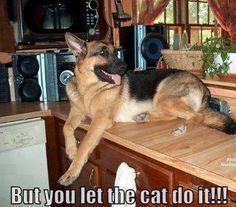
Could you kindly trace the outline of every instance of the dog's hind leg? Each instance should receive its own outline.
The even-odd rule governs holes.
[[[190,106],[185,103],[185,101],[178,98],[167,98],[169,99],[164,99],[156,104],[157,110],[158,111],[162,113],[163,115],[164,116],[176,118],[182,118],[186,120],[186,123],[189,128],[191,128],[195,125],[199,124],[203,122],[204,118],[202,114],[194,111]]]
[[[80,173],[84,165],[87,161],[90,155],[99,143],[105,130],[113,125],[112,121],[107,113],[108,112],[99,112],[97,113],[96,113],[93,119],[89,129],[86,135],[80,144],[78,148],[77,153],[72,162],[69,168],[65,173],[59,180],[59,183],[66,186],[71,184],[72,182],[76,180]]]
[[[74,107],[71,107],[71,109],[68,118],[65,123],[63,129],[63,131],[65,139],[65,143],[66,153],[71,160],[73,160],[77,152],[77,142],[74,135],[74,132],[76,129],[85,118],[85,116],[78,110]]]

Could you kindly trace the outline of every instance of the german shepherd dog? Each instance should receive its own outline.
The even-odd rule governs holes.
[[[66,186],[71,184],[79,176],[81,171],[89,156],[99,143],[105,130],[113,126],[114,122],[146,122],[154,120],[169,120],[179,118],[184,118],[189,126],[194,123],[202,124],[219,130],[229,134],[236,134],[236,123],[228,116],[222,113],[213,111],[209,106],[210,92],[200,79],[188,72],[175,69],[143,71],[130,71],[126,72],[126,64],[117,58],[112,45],[106,41],[92,41],[87,43],[70,33],[65,33],[65,39],[70,49],[77,58],[77,63],[75,69],[75,77],[68,82],[66,89],[70,102],[71,107],[69,115],[64,126],[64,131],[66,151],[69,158],[73,160],[69,168],[59,180],[59,183]],[[77,148],[77,144],[74,134],[75,130],[86,117],[91,117],[91,125],[86,135]]]

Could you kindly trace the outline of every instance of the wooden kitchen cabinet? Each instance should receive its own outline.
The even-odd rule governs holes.
[[[136,182],[137,186],[137,198],[141,197],[139,194],[141,189],[151,190],[156,189],[163,188],[167,188],[170,192],[173,188],[173,173],[169,170],[161,167],[145,159],[141,155],[140,157],[128,150],[107,140],[102,140],[100,144],[91,155],[88,162],[83,169],[79,178],[70,186],[66,189],[78,189],[82,186],[84,186],[88,189],[95,189],[99,187],[103,189],[103,200],[104,204],[101,206],[112,206],[109,204],[107,204],[107,188],[110,188],[114,186],[116,172],[121,162],[125,162],[136,170],[137,174]],[[65,153],[65,149],[63,133],[63,129],[64,121],[56,119],[57,138],[59,139],[60,169],[62,174],[68,169],[70,162]],[[78,141],[82,140],[86,133],[86,131],[82,129],[78,128],[75,133],[75,135]],[[139,199],[137,199],[137,206],[141,206]],[[146,205],[147,206],[155,206],[151,204]],[[87,206],[85,205],[78,205],[76,206]],[[169,195],[167,199],[170,199]]]
[[[172,191],[180,186],[181,187],[186,190],[192,190],[194,193],[194,202],[190,205],[175,205],[178,206],[210,206],[208,205],[198,205],[198,187],[201,186],[206,188],[216,186],[208,182],[186,173],[184,171],[178,170],[172,167],[154,160],[149,157],[126,148],[104,138],[99,145],[91,155],[88,162],[84,167],[79,178],[70,186],[63,189],[76,189],[78,193],[77,204],[74,206],[92,206],[88,204],[86,205],[80,205],[79,190],[83,185],[87,190],[101,188],[103,189],[103,205],[92,205],[95,206],[112,206],[107,203],[107,189],[114,186],[115,177],[118,166],[123,162],[126,162],[130,167],[134,168],[137,174],[136,180],[137,188],[136,198],[137,204],[136,206],[172,206],[171,202],[172,200]],[[63,129],[64,121],[54,118],[55,140],[57,143],[58,162],[55,166],[59,168],[57,171],[60,176],[67,170],[71,162],[67,157],[65,153],[65,149],[63,133]],[[167,199],[169,205],[161,205],[148,203],[144,205],[140,203],[140,192],[143,190],[147,190],[151,191],[156,190],[160,190],[164,188],[168,190]],[[236,206],[236,197],[235,193],[229,192],[229,197],[228,204],[224,205],[210,205],[213,206]],[[87,132],[84,129],[78,128],[75,133],[77,140],[81,141]],[[49,164],[53,164],[49,160]],[[51,122],[50,127],[51,129],[52,124]]]

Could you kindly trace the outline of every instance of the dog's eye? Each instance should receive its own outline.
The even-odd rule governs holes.
[[[108,49],[106,47],[102,47],[102,48],[99,53],[101,56],[107,57],[109,54]]]

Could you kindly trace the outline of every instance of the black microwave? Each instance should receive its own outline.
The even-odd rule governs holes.
[[[86,39],[98,39],[100,34],[99,33],[99,2],[96,0],[8,0],[9,4],[10,17],[13,24],[16,40],[18,44],[22,44],[37,43],[42,42],[47,43],[64,42],[64,33],[68,31],[74,33],[81,38]]]

